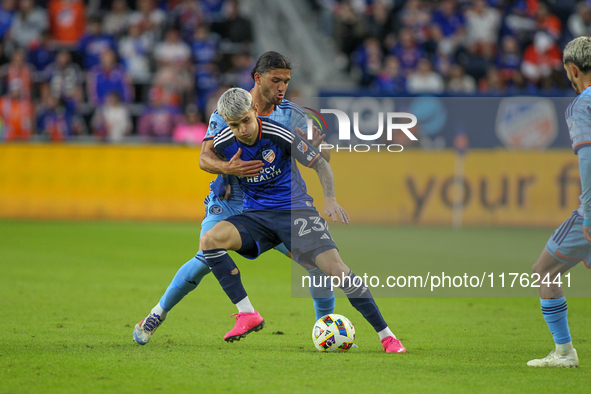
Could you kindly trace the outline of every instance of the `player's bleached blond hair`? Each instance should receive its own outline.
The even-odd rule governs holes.
[[[226,121],[238,119],[254,106],[251,94],[246,90],[239,88],[231,88],[224,92],[219,99],[217,105],[218,114]]]
[[[563,64],[571,63],[578,67],[581,72],[586,73],[591,71],[591,37],[586,36],[582,36],[574,39],[569,42],[564,49],[563,58]]]

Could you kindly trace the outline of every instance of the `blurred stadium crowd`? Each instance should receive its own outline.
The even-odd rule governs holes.
[[[60,141],[80,134],[114,142],[122,141],[132,133],[143,141],[200,144],[207,128],[204,115],[212,112],[216,104],[209,99],[219,89],[228,86],[253,87],[250,72],[253,61],[250,50],[253,38],[251,22],[240,15],[237,0],[89,0],[0,0],[0,115],[1,119],[0,140],[21,140],[34,139]]]
[[[220,93],[229,86],[252,87],[250,72],[253,65],[253,26],[242,13],[237,0],[0,0],[0,140],[66,140],[73,136],[89,136],[94,139],[117,142],[133,137],[142,141],[199,144],[206,131],[206,122]],[[591,33],[591,1],[561,0],[546,2],[539,0],[307,0],[315,11],[326,39],[334,40],[341,54],[336,60],[361,87],[371,89],[378,95],[429,94],[462,95],[565,94],[569,86],[562,69],[561,47],[572,38]]]
[[[343,54],[343,61],[362,86],[371,88],[388,95],[404,93],[417,94],[427,93],[440,94],[558,94],[569,86],[562,69],[561,49],[570,39],[591,33],[591,2],[572,0],[444,0],[440,1],[424,0],[309,0],[321,14],[324,33],[334,38]]]

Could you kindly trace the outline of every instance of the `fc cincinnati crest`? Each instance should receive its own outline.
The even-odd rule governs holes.
[[[263,159],[269,163],[272,163],[276,157],[274,151],[272,150],[273,149],[263,150],[262,155]]]
[[[300,142],[297,147],[300,152],[304,153],[308,150],[308,146],[307,145],[304,141],[300,141]]]

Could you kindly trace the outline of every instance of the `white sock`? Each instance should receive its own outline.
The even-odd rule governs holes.
[[[245,298],[240,301],[236,304],[235,305],[237,306],[239,313],[254,313],[255,311],[247,295]]]
[[[556,351],[558,355],[563,356],[567,355],[573,347],[572,345],[572,341],[562,344],[555,344],[556,346]]]
[[[395,338],[396,340],[396,337],[389,328],[390,327],[386,327],[386,328],[378,332],[378,333],[380,340],[380,341],[387,337],[391,336]]]
[[[151,311],[151,313],[155,314],[159,316],[160,316],[160,320],[163,321],[165,320],[168,314],[168,311],[163,310],[159,302]]]

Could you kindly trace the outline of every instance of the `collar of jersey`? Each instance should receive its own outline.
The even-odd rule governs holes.
[[[259,133],[258,138],[254,141],[252,145],[249,145],[241,141],[237,138],[236,139],[239,143],[247,147],[253,147],[259,143],[262,137],[262,123],[261,119],[257,118],[257,120],[259,124]]]

